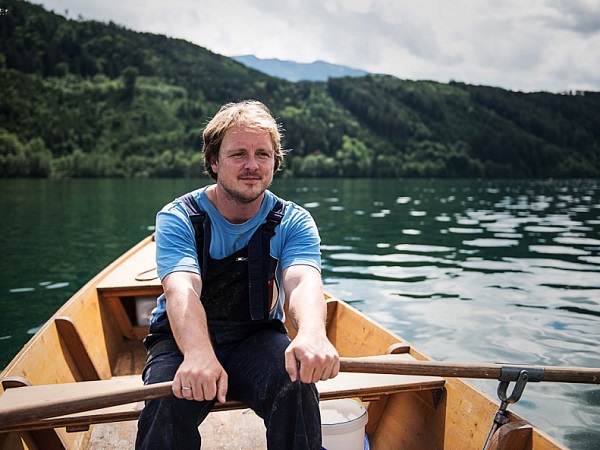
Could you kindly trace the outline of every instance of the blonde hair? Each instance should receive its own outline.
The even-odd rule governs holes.
[[[203,132],[203,156],[205,173],[213,180],[217,181],[217,174],[212,171],[211,164],[218,159],[220,147],[226,131],[235,126],[240,125],[250,129],[264,131],[269,133],[274,151],[275,161],[274,172],[280,169],[285,153],[281,147],[281,141],[282,131],[281,126],[277,123],[269,109],[261,102],[253,100],[247,100],[236,103],[228,103],[222,106],[218,112],[209,122]]]

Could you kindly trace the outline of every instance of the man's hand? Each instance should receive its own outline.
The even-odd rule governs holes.
[[[218,401],[222,403],[226,401],[226,396],[228,385],[228,376],[212,351],[208,353],[190,354],[186,355],[173,380],[173,392],[176,397],[196,401],[212,400],[216,397]]]
[[[304,383],[313,383],[335,377],[339,371],[339,356],[337,351],[328,339],[326,333],[326,306],[323,295],[320,272],[312,266],[304,265],[293,265],[283,271],[283,285],[286,295],[289,300],[289,312],[292,324],[297,329],[298,333],[288,347],[285,354],[285,366],[292,382],[299,380]]]
[[[285,360],[286,370],[290,376],[292,382],[299,380],[304,383],[315,383],[320,380],[326,380],[337,376],[339,369],[339,356],[336,349],[329,341],[324,333],[320,332],[314,334],[307,330],[302,330],[290,344],[287,349],[285,355]]]
[[[195,401],[212,400],[216,397],[218,401],[225,402],[228,384],[228,376],[215,355],[209,336],[205,311],[201,303],[199,295],[202,289],[201,277],[197,274],[189,272],[174,272],[163,278],[163,285],[167,299],[167,311],[175,339],[184,356],[184,360],[176,372],[173,382],[173,392],[176,397]]]

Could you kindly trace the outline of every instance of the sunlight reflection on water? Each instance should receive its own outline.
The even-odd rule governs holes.
[[[366,219],[337,217],[335,227],[322,226],[324,272],[326,288],[410,341],[420,349],[439,360],[483,362],[514,362],[548,365],[600,367],[598,344],[600,337],[600,189],[597,181],[578,182],[434,182],[380,181],[378,186],[365,182],[363,189],[376,199],[377,210],[371,211],[362,206],[369,215]],[[600,398],[591,394],[599,388],[580,385],[575,388],[561,384],[529,385],[523,400],[510,407],[573,448],[594,448],[600,438]],[[360,208],[362,180],[335,183],[340,205],[349,210]],[[347,235],[363,237],[349,250],[329,249]],[[495,398],[496,383],[476,381],[476,385]],[[318,208],[311,211],[319,225],[330,222],[326,212]],[[596,409],[589,408],[588,398],[596,398]]]

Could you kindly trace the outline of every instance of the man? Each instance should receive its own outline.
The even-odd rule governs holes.
[[[320,242],[315,223],[307,211],[290,202],[284,202],[267,190],[283,160],[279,127],[268,109],[257,100],[225,105],[207,125],[203,134],[204,163],[206,172],[216,183],[174,201],[158,213],[156,226],[157,266],[165,294],[159,297],[146,342],[148,356],[143,375],[145,384],[173,380],[174,397],[148,401],[139,419],[136,449],[198,449],[202,443],[197,429],[216,401],[224,402],[226,397],[244,402],[263,418],[267,431],[267,444],[270,449],[321,449],[321,426],[315,382],[335,377],[339,370],[338,354],[325,335],[326,312],[320,275]],[[283,326],[285,300],[297,334],[291,343]],[[192,223],[195,209],[202,220]]]

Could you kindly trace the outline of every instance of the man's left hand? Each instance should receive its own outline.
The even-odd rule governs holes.
[[[315,335],[306,330],[300,331],[290,344],[285,353],[285,360],[286,370],[290,376],[292,382],[299,380],[304,383],[315,383],[318,381],[333,378],[338,374],[340,365],[338,352],[328,339],[325,334],[318,332]]]

